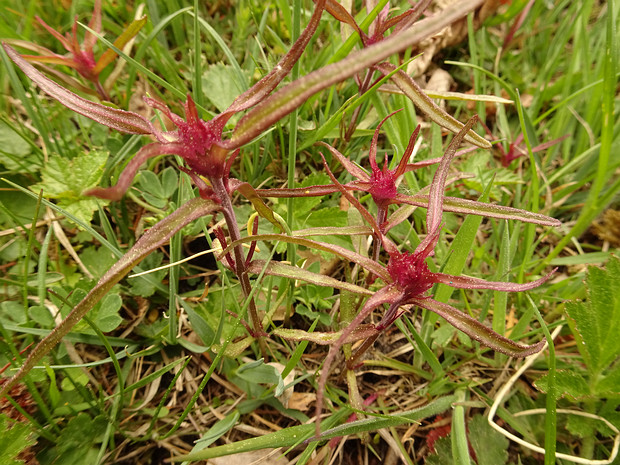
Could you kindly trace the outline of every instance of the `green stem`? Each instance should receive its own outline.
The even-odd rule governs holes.
[[[291,113],[289,126],[288,161],[287,167],[288,173],[287,183],[289,188],[295,188],[296,152],[297,154],[298,109],[296,109]],[[291,41],[293,43],[298,39],[301,29],[301,0],[294,0],[293,7],[292,32]],[[291,197],[287,199],[287,224],[292,227],[294,219],[294,198]],[[290,280],[290,290],[287,302],[287,309],[285,318],[287,321],[292,312],[293,301],[294,295],[294,281]],[[296,245],[290,242],[287,246],[287,259],[293,267],[296,263]],[[291,72],[291,79],[294,81],[299,78],[299,62],[295,62]]]
[[[556,385],[556,363],[554,343],[553,339],[541,314],[534,302],[527,293],[526,297],[530,306],[533,310],[540,324],[548,344],[549,358],[548,383],[546,402],[545,431],[545,443],[544,441],[545,450],[544,465],[555,465],[556,461],[557,422],[557,408]]]

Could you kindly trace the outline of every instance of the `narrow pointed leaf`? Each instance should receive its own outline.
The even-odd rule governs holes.
[[[61,42],[64,48],[69,52],[75,52],[73,45],[67,38],[47,24],[43,19],[36,15],[35,19],[53,36],[60,42]]]
[[[523,345],[515,342],[495,332],[483,324],[455,308],[446,304],[438,302],[429,298],[412,298],[408,302],[436,313],[457,329],[466,334],[473,339],[494,350],[513,357],[525,357],[538,352],[544,347],[545,339],[534,345]]]
[[[332,253],[345,259],[358,264],[378,276],[386,282],[391,282],[391,278],[384,267],[375,261],[342,247],[335,245],[312,240],[300,237],[295,237],[278,234],[262,234],[242,238],[230,244],[221,252],[224,254],[230,252],[234,246],[244,243],[256,241],[280,241],[299,245],[314,249]]]
[[[135,20],[128,26],[114,42],[114,46],[121,49],[131,40],[135,37],[146,23],[147,21],[147,16],[142,16],[144,17]],[[98,60],[93,70],[97,75],[107,66],[113,62],[118,55],[114,49],[107,49]]]
[[[474,124],[478,121],[477,117],[473,117],[455,136],[450,143],[437,169],[430,187],[429,198],[429,203],[427,215],[427,228],[429,234],[434,233],[441,223],[443,209],[444,195],[446,183],[449,172],[449,167],[456,153],[464,138]]]
[[[375,431],[384,428],[394,427],[409,423],[418,422],[423,419],[439,414],[451,408],[452,404],[457,400],[456,396],[452,395],[451,396],[441,397],[422,407],[412,410],[395,413],[388,415],[375,416],[361,420],[346,423],[325,431],[311,440],[323,440],[370,431]]]
[[[89,28],[99,33],[101,32],[102,26],[101,0],[95,0],[93,12],[90,20],[88,24]],[[96,36],[89,31],[86,31],[83,42],[83,47],[84,49],[92,52],[94,46],[97,40]],[[74,37],[76,37],[77,27],[74,23],[75,32],[74,30]]]
[[[333,332],[315,332],[309,333],[303,330],[283,328],[276,328],[269,334],[272,336],[278,336],[288,340],[297,341],[307,341],[322,345],[330,345],[337,342],[341,337],[343,331]],[[356,328],[349,334],[344,342],[346,344],[352,343],[372,336],[376,336],[377,332],[373,325],[361,325]]]
[[[253,187],[249,183],[231,179],[230,184],[232,191],[239,191],[244,197],[250,201],[259,215],[266,219],[284,233],[286,232],[282,224],[275,218],[274,213],[264,202]]]
[[[310,97],[321,90],[346,79],[392,55],[401,51],[437,32],[467,14],[473,6],[479,4],[478,1],[463,1],[454,5],[444,14],[434,16],[409,28],[406,33],[393,35],[378,43],[352,54],[340,61],[326,66],[303,77],[284,87],[248,112],[239,122],[235,128],[232,137],[227,143],[227,148],[236,148],[246,144],[259,135],[267,128],[301,106]]]
[[[445,196],[443,206],[444,211],[463,214],[471,214],[500,219],[516,220],[525,222],[557,227],[561,226],[561,222],[554,218],[544,215],[510,207],[503,206],[480,202],[472,200]],[[399,194],[397,197],[398,202],[421,207],[428,208],[428,196],[420,194],[409,196]]]
[[[337,186],[332,184],[328,185],[319,185],[302,188],[285,188],[263,189],[256,189],[257,194],[262,197],[273,198],[305,197],[320,196],[332,194],[339,191]]]
[[[363,42],[367,39],[366,34],[361,30],[359,26],[351,15],[340,3],[335,0],[328,0],[325,8],[333,17],[339,21],[348,25],[356,31]]]
[[[62,57],[47,48],[38,44],[23,40],[19,39],[3,39],[3,43],[12,46],[17,47],[36,52],[41,55],[54,56]],[[25,58],[24,54],[21,56]]]
[[[248,265],[248,272],[258,274],[265,268],[265,274],[269,275],[278,276],[303,281],[307,283],[314,284],[325,287],[330,288],[345,290],[358,294],[369,295],[373,295],[372,291],[350,283],[341,281],[326,275],[316,273],[297,267],[277,262],[271,262],[265,266],[264,260],[254,260]]]
[[[5,50],[14,63],[18,65],[24,73],[46,93],[71,110],[83,115],[99,123],[122,132],[136,134],[150,134],[154,132],[153,128],[150,122],[141,116],[135,113],[101,105],[82,98],[59,85],[45,76],[24,59],[10,46],[3,44]]]
[[[328,144],[323,142],[318,142],[314,145],[319,145],[324,147],[328,149],[333,156],[338,160],[349,173],[360,180],[366,181],[370,181],[370,175],[364,170],[356,164],[352,162],[346,157],[342,154],[336,149],[332,147]]]
[[[69,58],[57,55],[21,55],[21,57],[29,62],[42,63],[49,64],[62,65],[67,66],[72,68],[76,68],[77,66],[76,62]]]
[[[0,391],[0,398],[9,392],[11,388],[31,370],[41,358],[51,351],[71,330],[110,290],[117,283],[148,255],[166,243],[169,239],[186,225],[194,220],[219,210],[219,205],[209,200],[196,198],[189,201],[180,207],[173,213],[148,230],[120,260],[104,275],[90,292],[78,303],[58,326],[35,347],[17,373],[3,385]]]
[[[183,146],[179,144],[169,143],[171,144],[163,144],[156,142],[142,147],[127,165],[122,172],[116,185],[108,188],[104,188],[98,187],[85,191],[83,195],[89,195],[114,201],[121,199],[131,184],[139,168],[149,159],[157,156],[177,153],[181,153]]]
[[[533,289],[541,285],[550,279],[555,271],[555,268],[551,273],[537,280],[527,283],[522,284],[509,282],[503,282],[489,281],[477,278],[465,276],[456,276],[440,273],[433,273],[433,277],[436,282],[446,284],[452,287],[466,289],[487,289],[505,292],[521,292]]]
[[[457,134],[465,126],[459,121],[455,119],[442,109],[430,99],[413,79],[406,72],[399,70],[392,75],[391,79],[408,98],[427,116],[433,121],[443,127]],[[470,129],[465,137],[466,141],[485,149],[491,149],[491,143]],[[396,71],[396,67],[389,63],[381,63],[375,67],[383,73],[386,74]]]
[[[301,444],[306,440],[312,437],[314,430],[314,425],[310,424],[305,424],[284,428],[275,432],[239,441],[210,448],[171,458],[171,462],[183,462],[187,461],[194,462],[211,458],[243,453],[245,452],[270,448],[285,447],[290,447]],[[348,409],[342,409],[324,421],[325,426],[330,428],[345,420],[352,411]]]
[[[350,236],[359,235],[371,235],[373,231],[369,227],[360,225],[352,225],[354,226],[334,227],[321,227],[307,228],[293,231],[292,235],[299,237],[319,236],[342,235]]]
[[[325,5],[325,0],[318,0],[314,11],[307,26],[302,32],[297,40],[291,47],[289,51],[269,73],[249,89],[238,97],[235,100],[226,112],[235,113],[250,108],[262,100],[273,91],[276,87],[290,72],[302,53],[305,49],[317,28]]]

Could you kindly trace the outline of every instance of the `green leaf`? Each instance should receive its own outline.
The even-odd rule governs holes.
[[[280,373],[275,367],[264,363],[263,359],[261,359],[256,361],[247,363],[239,367],[236,371],[236,375],[244,380],[254,384],[276,384],[275,395],[276,397],[282,394],[284,390],[284,383]]]
[[[491,427],[484,416],[480,415],[476,415],[467,423],[468,429],[468,436],[469,442],[475,451],[478,465],[502,465],[506,463],[508,459],[508,454],[507,450],[509,443],[508,439]]]
[[[31,319],[35,321],[39,325],[45,328],[50,328],[54,326],[54,319],[49,311],[50,310],[43,306],[33,306],[28,309],[28,313]]]
[[[143,191],[152,195],[160,199],[165,198],[163,188],[159,178],[156,174],[151,171],[142,170],[139,175],[138,182]]]
[[[237,83],[237,74],[235,68],[230,65],[226,65],[222,63],[217,63],[209,66],[203,75],[202,82],[205,92],[206,98],[221,112],[225,112],[233,102],[244,90],[241,85]]]
[[[188,316],[192,329],[200,338],[203,343],[210,347],[215,338],[215,331],[207,321],[206,315],[203,316],[204,310],[199,306],[193,307],[183,299],[180,299],[180,302]]]
[[[87,224],[91,221],[93,213],[103,201],[83,196],[81,192],[99,185],[108,156],[107,152],[94,150],[82,153],[72,160],[59,156],[52,156],[42,171],[42,181],[31,188],[36,191],[42,189],[46,197],[58,199],[60,206]]]
[[[60,386],[63,391],[73,391],[76,389],[75,385],[86,386],[90,380],[84,372],[82,368],[66,368],[65,371],[66,377],[61,380]]]
[[[72,418],[62,430],[57,441],[57,446],[53,448],[49,451],[50,459],[53,455],[57,463],[65,463],[75,465],[90,465],[96,462],[96,458],[98,453],[98,449],[94,448],[95,444],[101,441],[101,437],[104,433],[108,423],[104,417],[100,416],[93,419],[88,414],[80,413],[76,417]]]
[[[106,247],[99,247],[89,246],[80,251],[80,258],[82,262],[95,277],[101,277],[117,261],[117,257]]]
[[[121,49],[137,35],[147,21],[147,15],[137,19],[136,19],[130,24],[127,27],[115,41],[114,44],[117,48]],[[95,65],[94,72],[99,73],[106,67],[113,62],[117,55],[117,53],[112,49],[107,49],[101,56]]]
[[[278,336],[288,340],[301,341],[309,341],[321,345],[328,345],[336,343],[340,338],[342,334],[342,331],[334,332],[308,332],[300,329],[280,328],[276,328],[270,333],[274,336]],[[343,343],[350,343],[373,336],[376,336],[377,330],[372,326],[365,325],[363,326],[359,326],[353,330],[351,334],[347,338]]]
[[[294,208],[294,214],[297,219],[302,219],[315,207],[319,205],[324,200],[320,197],[296,197],[293,202]],[[305,177],[298,187],[304,188],[316,185],[323,185],[330,184],[330,178],[325,173],[319,172],[321,173],[313,173]]]
[[[21,460],[16,460],[17,456],[25,449],[35,443],[35,441],[31,434],[31,430],[27,424],[12,420],[4,414],[0,414],[0,463],[6,465],[21,465],[25,462]]]
[[[235,410],[224,418],[218,421],[206,432],[202,435],[200,439],[196,441],[196,444],[190,453],[193,453],[202,450],[210,445],[235,426],[240,416],[239,412]]]
[[[428,455],[425,461],[425,465],[453,465],[454,463],[452,453],[451,440],[450,436],[445,437],[441,437],[435,441],[433,445],[436,453]]]
[[[118,313],[122,305],[122,298],[117,294],[108,294],[102,301],[98,312],[93,312],[93,320],[102,332],[110,332],[117,328],[123,320],[121,316]]]
[[[455,398],[454,396],[447,396],[438,399],[423,407],[409,411],[396,414],[377,417],[334,426],[344,420],[352,411],[347,408],[341,409],[322,423],[322,428],[328,428],[321,435],[320,440],[340,436],[405,424],[417,421],[442,412],[448,409]],[[315,424],[305,424],[290,427],[268,434],[220,446],[213,447],[199,452],[192,453],[178,457],[172,458],[172,462],[180,462],[188,460],[196,461],[254,450],[281,447],[289,447],[300,444],[313,436],[315,429]]]
[[[20,173],[33,173],[37,172],[41,165],[37,158],[32,154],[30,145],[17,133],[8,125],[0,120],[0,162],[5,168],[11,172]]]
[[[569,319],[569,324],[577,342],[577,346],[586,364],[589,373],[596,379],[620,354],[620,338],[617,337],[620,332],[620,260],[613,256],[607,264],[606,270],[595,267],[589,267],[586,278],[587,298],[586,302],[568,302],[565,309]]]
[[[592,393],[589,384],[583,376],[575,371],[570,370],[559,370],[556,372],[555,391],[557,398],[561,398],[567,396],[575,400],[580,400],[586,398],[591,397]],[[548,391],[548,375],[544,375],[534,383],[536,388],[545,393]]]
[[[31,153],[31,148],[29,144],[11,128],[5,122],[0,122],[0,153],[4,153],[22,157],[26,156]],[[4,163],[4,159],[0,157],[0,161]]]
[[[609,397],[613,395],[618,396],[620,393],[620,363],[616,363],[612,369],[606,373],[606,375],[597,382],[594,389],[597,394],[601,397]]]

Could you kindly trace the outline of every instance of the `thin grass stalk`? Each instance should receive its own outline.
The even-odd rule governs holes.
[[[455,465],[471,465],[467,435],[465,423],[465,407],[458,404],[466,401],[466,393],[464,389],[459,389],[456,393],[456,401],[454,407],[453,406],[451,437],[452,455]]]
[[[527,148],[529,159],[531,173],[530,174],[530,183],[528,187],[527,194],[529,194],[529,206],[528,210],[537,213],[539,212],[540,198],[539,200],[540,190],[540,185],[538,175],[536,159],[533,153],[528,124],[531,124],[523,107],[519,92],[517,91],[517,98],[516,102],[520,125],[524,140]],[[527,265],[534,249],[535,226],[531,224],[527,224],[523,226],[525,234],[524,241],[525,248],[517,280],[519,282],[523,282],[525,275]]]
[[[291,113],[289,127],[288,153],[287,168],[287,183],[289,188],[295,188],[295,173],[297,158],[297,138],[299,109],[297,108]],[[299,37],[301,29],[301,0],[294,0],[293,7],[292,28],[291,43],[294,43]],[[287,308],[285,316],[285,323],[293,312],[294,288],[294,280],[289,283],[289,295],[287,301]],[[293,225],[294,219],[294,198],[290,196],[287,200],[287,224]],[[292,265],[296,265],[296,253],[297,247],[293,242],[287,245],[287,259]],[[299,61],[296,61],[291,71],[291,79],[294,81],[299,78]]]
[[[193,13],[193,51],[194,65],[193,88],[193,99],[196,104],[201,107],[203,103],[202,74],[202,62],[201,57],[202,45],[200,32],[199,17],[198,13],[201,2],[198,0],[194,0]]]
[[[541,326],[543,332],[548,344],[549,356],[548,382],[546,398],[545,437],[545,454],[544,465],[555,465],[556,461],[557,422],[557,404],[556,381],[556,363],[554,343],[553,339],[541,314],[531,297],[526,293],[527,300]]]
[[[501,238],[499,246],[499,258],[497,268],[497,272],[494,281],[508,281],[508,276],[512,259],[510,252],[510,238],[508,230],[509,226],[507,221],[503,221],[500,225],[502,230],[501,234]],[[494,291],[494,307],[492,319],[492,327],[494,331],[502,335],[506,335],[506,315],[508,294],[504,292]],[[502,362],[507,358],[502,354],[497,352],[495,356],[497,362]]]
[[[40,190],[36,204],[34,217],[32,223],[33,227],[29,229],[28,237],[25,255],[23,259],[23,276],[22,295],[24,310],[28,314],[28,291],[29,269],[29,265],[30,259],[33,254],[33,250],[35,239],[36,224],[39,216],[42,200],[43,190]],[[42,301],[40,305],[44,305]]]

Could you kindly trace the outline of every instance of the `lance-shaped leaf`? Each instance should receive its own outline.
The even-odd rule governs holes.
[[[24,59],[10,46],[3,44],[4,49],[11,59],[19,66],[22,71],[46,93],[70,109],[109,127],[126,133],[137,134],[153,134],[155,131],[151,123],[146,119],[135,113],[101,105],[82,98],[64,88],[45,76]]]
[[[339,62],[328,65],[305,76],[284,87],[272,95],[248,112],[239,122],[235,128],[231,139],[225,143],[227,148],[236,148],[246,144],[259,135],[267,128],[300,106],[310,97],[321,90],[346,79],[407,48],[433,34],[466,15],[470,11],[473,4],[480,4],[480,0],[459,2],[453,6],[444,14],[432,17],[411,26],[405,33],[392,35],[378,43],[350,55]]]
[[[296,329],[280,328],[276,328],[271,332],[271,336],[278,336],[288,340],[297,341],[307,341],[315,343],[319,345],[331,345],[337,342],[342,337],[342,331],[334,332],[314,332],[310,333],[306,331]],[[377,335],[378,332],[374,325],[361,325],[356,328],[345,338],[344,343],[348,344]]]
[[[239,441],[232,443],[211,447],[169,459],[173,462],[184,462],[188,461],[193,462],[207,459],[257,450],[282,447],[287,448],[302,444],[306,440],[312,437],[314,426],[310,424],[303,424],[289,427],[270,433]],[[346,420],[347,416],[351,413],[351,409],[345,408],[324,421],[324,425],[328,428],[331,428]]]
[[[553,275],[557,269],[556,267],[547,275],[537,280],[522,284],[509,282],[488,281],[478,278],[466,276],[455,276],[442,273],[433,273],[433,279],[435,283],[441,283],[446,284],[452,287],[464,289],[483,289],[494,290],[504,292],[521,292],[533,289],[548,281]]]
[[[261,273],[264,268],[265,274],[299,280],[308,283],[330,288],[345,290],[358,294],[367,295],[373,295],[372,291],[347,282],[340,281],[330,276],[316,273],[297,267],[278,262],[269,262],[265,267],[265,261],[261,260],[253,260],[248,267],[248,271],[257,274]]]
[[[117,283],[148,255],[166,243],[175,234],[192,221],[219,210],[220,206],[212,201],[198,198],[189,201],[147,231],[123,257],[111,267],[109,271],[102,277],[91,291],[78,303],[58,326],[35,347],[16,374],[5,383],[0,391],[0,398],[7,394],[15,383],[22,379],[36,364],[39,360],[53,349],[71,330],[110,290]]]
[[[354,226],[334,227],[319,227],[307,228],[293,231],[291,235],[299,237],[318,236],[343,235],[349,236],[362,235],[370,235],[373,231],[369,227],[360,225],[352,225]]]
[[[449,212],[464,214],[471,214],[493,218],[502,219],[515,220],[549,226],[557,227],[561,226],[561,222],[554,218],[545,215],[511,207],[491,204],[467,199],[445,196],[443,199],[443,210]],[[402,195],[397,195],[397,200],[401,203],[428,208],[429,199],[428,195],[418,194],[412,196]]]
[[[443,196],[443,211],[461,214],[470,214],[492,218],[513,220],[555,227],[561,226],[561,222],[555,218],[521,209],[449,196]],[[329,195],[339,191],[338,187],[333,184],[290,189],[286,188],[266,189],[256,189],[258,196],[265,198],[279,198],[317,196]],[[427,194],[419,193],[412,195],[408,195],[397,193],[394,200],[394,204],[406,204],[417,207],[428,208],[429,198]],[[343,185],[350,190],[362,190],[359,184],[354,181]],[[406,217],[394,222],[393,214],[390,218],[390,225],[385,229],[388,230]]]
[[[408,303],[414,304],[431,311],[441,316],[453,326],[457,329],[463,332],[473,339],[496,351],[503,353],[512,357],[525,357],[538,352],[544,347],[545,339],[536,344],[530,345],[523,345],[515,342],[495,332],[477,320],[449,305],[441,303],[429,298],[423,298],[418,297],[407,300]]]
[[[453,403],[457,401],[457,397],[453,395],[438,398],[424,406],[413,410],[395,413],[387,415],[373,416],[372,417],[345,423],[325,431],[316,437],[312,438],[312,441],[323,440],[343,436],[362,433],[368,431],[375,431],[384,428],[394,427],[413,422],[418,422],[423,419],[439,414],[451,408]]]
[[[375,67],[384,74],[388,74],[393,73],[391,79],[401,90],[419,109],[436,123],[452,132],[457,133],[463,129],[464,125],[459,121],[455,119],[433,102],[410,76],[402,70],[398,70],[395,66],[389,63],[380,63]],[[470,129],[465,137],[465,140],[479,147],[486,149],[491,149],[491,143]]]
[[[142,17],[134,20],[129,25],[113,43],[116,48],[123,49],[127,43],[133,39],[147,22],[147,16]],[[93,70],[97,75],[106,67],[113,62],[118,55],[114,49],[107,49],[100,57],[97,61]]]
[[[426,249],[433,249],[437,242],[437,236],[442,218],[444,193],[450,165],[452,160],[455,156],[458,148],[473,126],[478,120],[476,115],[463,126],[451,141],[434,176],[430,186],[429,201],[427,212],[427,236],[417,248],[420,251],[428,256]]]
[[[264,234],[260,235],[254,235],[242,238],[229,244],[221,253],[223,255],[230,252],[236,245],[256,241],[280,241],[299,245],[313,249],[328,252],[341,257],[349,261],[356,263],[374,273],[386,282],[390,282],[391,278],[385,267],[375,261],[340,246],[312,240],[306,238],[277,234]]]
[[[257,213],[279,229],[284,233],[286,232],[283,225],[276,218],[273,211],[265,203],[255,190],[249,183],[240,181],[236,179],[229,179],[229,188],[231,192],[238,191],[247,199],[251,202]]]
[[[117,182],[114,186],[107,188],[95,187],[84,192],[84,195],[90,195],[114,201],[121,199],[131,184],[140,167],[150,158],[158,156],[172,153],[175,148],[179,150],[183,147],[179,144],[163,144],[156,142],[142,147],[134,157],[130,161],[122,172]]]
[[[307,26],[301,33],[299,37],[289,50],[273,69],[265,76],[248,90],[236,98],[226,112],[233,113],[247,109],[253,106],[262,100],[274,90],[277,86],[290,72],[307,46],[318,26],[325,4],[325,0],[318,0],[314,11]]]

